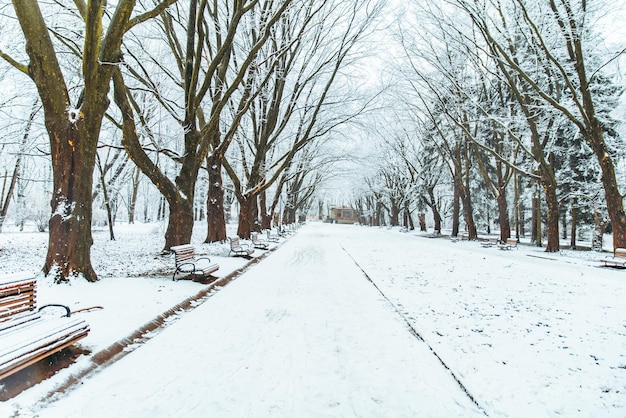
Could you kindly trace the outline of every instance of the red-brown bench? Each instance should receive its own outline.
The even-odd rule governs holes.
[[[254,248],[259,249],[266,250],[269,248],[269,244],[267,240],[262,240],[264,239],[259,238],[259,234],[256,232],[252,232],[251,235],[251,241],[254,247]]]
[[[216,263],[212,263],[209,257],[196,257],[195,249],[193,245],[189,244],[183,244],[185,245],[173,246],[171,248],[175,255],[175,263],[176,267],[172,280],[177,281],[177,274],[180,274],[179,279],[183,278],[195,280],[201,280],[211,275],[211,274],[219,269],[219,265]]]
[[[230,249],[229,254],[233,253],[236,255],[234,256],[250,257],[254,250],[247,244],[240,242],[240,237],[229,237],[230,245]]]
[[[36,279],[15,276],[0,278],[0,379],[7,377],[73,344],[87,335],[90,329],[88,324],[82,319],[71,316],[69,307],[57,304],[51,304],[43,306],[37,309],[36,295]],[[64,315],[60,317],[46,315],[42,316],[40,311],[50,307],[55,307],[63,309]]]
[[[510,250],[514,248],[517,249],[518,247],[518,242],[516,238],[509,238],[505,241],[507,242],[500,243],[498,244],[498,248],[502,250]]]
[[[606,258],[599,261],[604,262],[604,266],[622,268],[626,268],[626,248],[616,248],[612,258]]]

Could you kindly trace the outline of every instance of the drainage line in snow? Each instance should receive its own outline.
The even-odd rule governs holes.
[[[383,292],[380,288],[371,278],[349,252],[340,244],[341,247],[346,254],[351,258],[354,263],[362,272],[365,277],[394,310],[403,320],[409,328],[410,332],[418,339],[426,344],[426,345],[441,364],[450,374],[464,392],[475,405],[483,412],[485,416],[488,416],[487,411],[483,408],[469,391],[466,386],[462,383],[460,379],[432,347],[422,336],[413,325],[406,316]]]
[[[151,339],[166,327],[178,320],[182,314],[192,310],[204,303],[215,293],[220,290],[226,285],[240,276],[246,271],[264,259],[279,247],[273,247],[260,256],[252,259],[243,266],[224,277],[214,281],[197,293],[164,312],[129,335],[93,355],[89,360],[89,364],[63,381],[39,400],[37,404],[45,405],[52,402],[79,384],[83,379],[112,364],[134,351],[140,346]]]

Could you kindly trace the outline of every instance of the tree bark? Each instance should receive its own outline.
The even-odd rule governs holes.
[[[460,189],[458,176],[455,173],[453,184],[453,202],[452,225],[452,229],[451,236],[456,237],[458,236],[460,225]]]
[[[212,154],[207,157],[208,177],[209,185],[208,189],[206,206],[207,210],[207,236],[204,243],[219,242],[226,241],[227,235],[225,222],[224,195],[222,173],[222,159],[220,155]]]
[[[179,199],[179,200],[169,202],[169,215],[168,224],[165,235],[165,242],[164,251],[168,251],[172,246],[190,243],[192,234],[194,221],[193,214],[193,205],[186,199]]]
[[[251,235],[251,228],[250,228],[252,216],[252,203],[248,197],[244,196],[238,199],[239,205],[239,215],[237,235],[241,238],[245,239],[249,239]]]
[[[99,171],[99,177],[103,195],[103,199],[105,206],[107,214],[108,223],[108,227],[110,235],[110,240],[113,241],[115,240],[113,225],[113,220],[111,203],[109,197],[108,189],[105,178],[105,173],[101,163],[100,159],[96,153],[98,167]]]
[[[544,189],[547,207],[547,242],[545,252],[558,252],[560,248],[559,237],[559,213],[560,213],[557,193],[556,184],[555,182],[544,182]]]
[[[392,201],[390,207],[389,215],[390,217],[390,226],[398,226],[399,224],[399,209],[396,203]]]
[[[577,224],[578,220],[577,219],[578,215],[577,206],[577,198],[573,198],[571,205],[571,223],[570,242],[570,246],[572,250],[578,249],[576,247]]]
[[[605,219],[601,212],[596,209],[594,212],[594,226],[592,240],[592,250],[598,252],[603,252],[603,240],[606,223],[605,224]]]
[[[261,218],[261,229],[264,230],[271,229],[271,223],[272,219],[271,214],[272,211],[267,209],[267,193],[265,189],[260,193],[259,200],[259,207]]]
[[[131,193],[129,199],[128,212],[129,224],[134,224],[135,218],[137,197],[138,195],[140,171],[138,168],[135,168],[133,172],[132,181],[131,187],[132,187]]]
[[[63,117],[62,120],[46,115],[46,123],[52,144],[53,180],[53,193],[51,203],[52,215],[49,221],[49,245],[43,271],[46,275],[53,274],[55,282],[67,282],[69,278],[81,275],[88,281],[97,281],[97,276],[91,264],[90,251],[93,242],[91,232],[92,208],[92,182],[95,160],[96,145],[77,148],[73,144],[94,142],[93,136],[89,136],[82,120],[78,121],[75,125]],[[91,179],[88,181],[75,181],[75,179]]]
[[[441,224],[442,220],[440,212],[439,212],[437,203],[434,192],[434,187],[428,187],[428,191],[429,201],[428,205],[429,205],[433,214],[434,222],[434,234],[441,234]]]
[[[511,237],[511,230],[506,191],[506,187],[501,187],[498,189],[497,198],[498,210],[500,229],[500,240],[505,243],[507,239]]]
[[[425,220],[425,213],[421,212],[418,215],[418,220],[420,227],[420,231],[424,232],[427,231],[427,228]]]

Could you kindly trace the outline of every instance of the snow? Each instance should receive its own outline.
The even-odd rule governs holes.
[[[565,251],[551,255],[528,245],[509,251],[481,247],[478,243],[437,238],[390,229],[313,223],[303,227],[230,283],[213,288],[189,281],[172,282],[173,257],[161,256],[163,225],[133,225],[116,227],[117,241],[107,241],[107,231],[94,233],[93,261],[101,280],[93,284],[75,280],[69,285],[54,285],[44,278],[39,278],[39,303],[59,302],[68,304],[75,310],[96,305],[104,308],[76,313],[88,321],[92,330],[79,344],[95,355],[187,299],[198,296],[193,309],[176,309],[164,319],[166,325],[126,344],[123,354],[106,366],[96,367],[85,354],[76,363],[0,405],[0,416],[35,417],[127,417],[233,417],[335,417],[492,416],[496,417],[561,416],[626,417],[626,271],[598,267],[601,253]],[[8,232],[0,234],[0,257],[5,273],[37,269],[45,256],[46,234]],[[228,244],[202,244],[202,224],[198,224],[192,240],[199,254],[206,254],[221,267],[215,274],[222,278],[246,265],[246,259],[228,257]],[[73,375],[81,382],[60,395],[54,392]]]

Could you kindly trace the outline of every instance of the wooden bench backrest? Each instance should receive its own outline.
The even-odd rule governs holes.
[[[507,244],[512,245],[517,245],[517,239],[515,238],[507,238]]]
[[[36,307],[36,279],[20,279],[18,280],[7,280],[0,282],[0,321],[3,322],[11,319],[25,312],[34,311]]]
[[[195,248],[189,244],[174,246],[170,249],[174,252],[175,256],[175,260],[176,266],[184,262],[195,259]]]
[[[614,252],[614,256],[617,257],[622,258],[626,258],[626,248],[616,248]]]
[[[239,236],[234,238],[229,238],[230,242],[230,244],[231,248],[241,247],[240,242]]]

